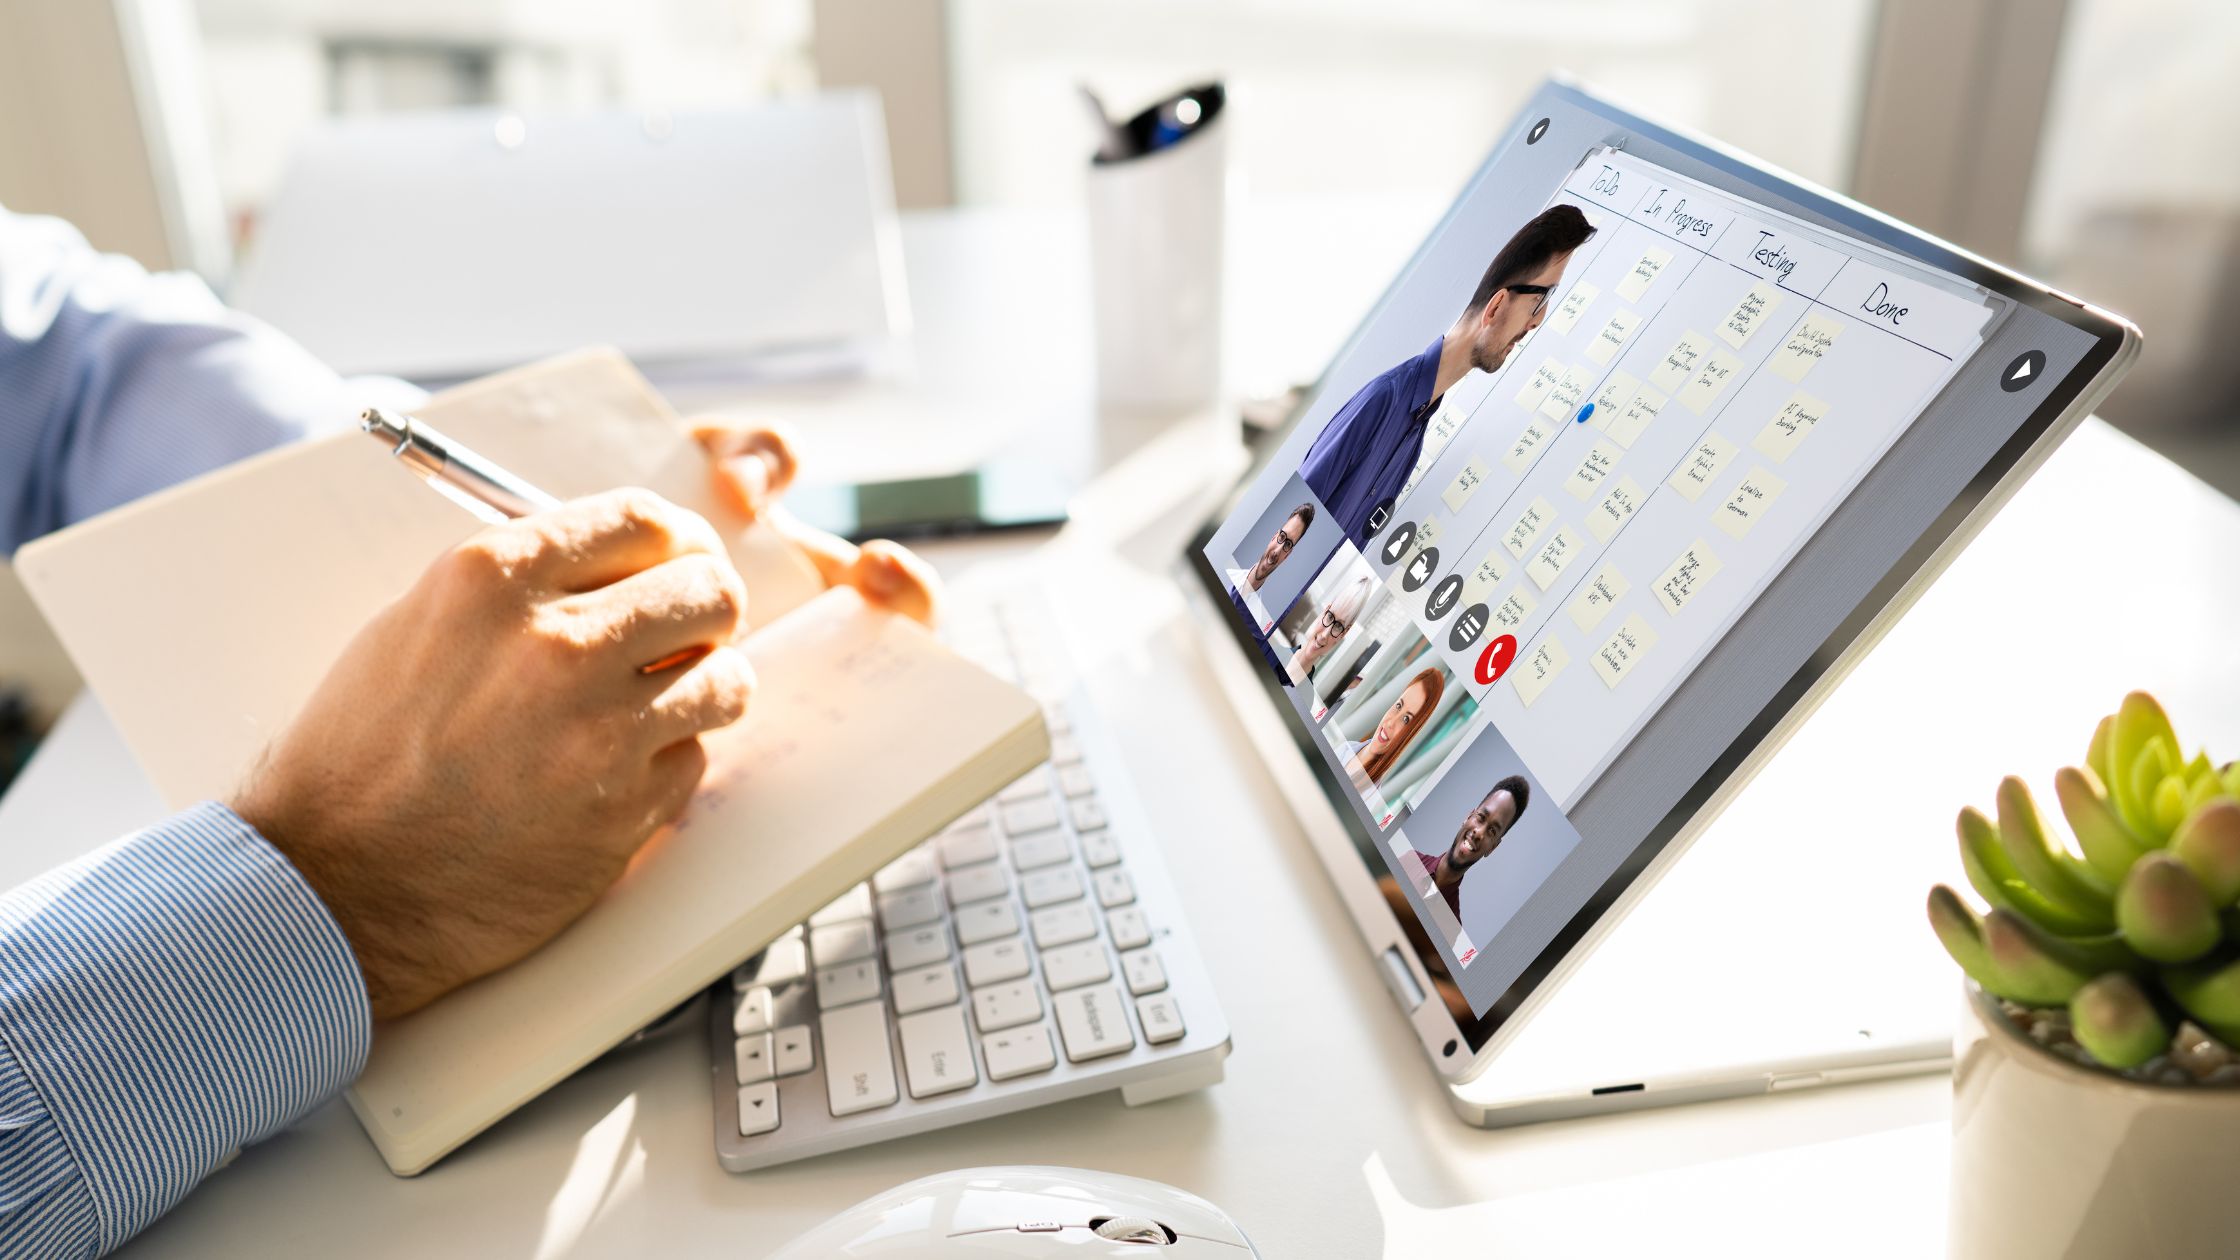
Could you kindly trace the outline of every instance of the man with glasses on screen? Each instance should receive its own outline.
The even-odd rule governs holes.
[[[1421,452],[1426,426],[1446,391],[1474,370],[1497,371],[1517,344],[1540,323],[1571,254],[1595,232],[1578,208],[1557,204],[1528,221],[1494,256],[1465,309],[1451,327],[1422,353],[1373,378],[1329,420],[1301,463],[1299,474],[1351,539],[1360,544],[1385,523]]]
[[[1302,501],[1294,507],[1267,541],[1260,556],[1248,569],[1230,569],[1227,574],[1232,603],[1239,616],[1262,634],[1272,626],[1273,617],[1258,600],[1257,593],[1275,570],[1285,562],[1304,537],[1316,516],[1315,504]],[[1275,660],[1263,644],[1262,651],[1273,665]]]

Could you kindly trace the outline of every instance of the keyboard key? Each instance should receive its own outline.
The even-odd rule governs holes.
[[[950,872],[946,880],[950,905],[959,906],[1003,896],[1009,892],[1009,878],[999,864],[987,863]]]
[[[971,946],[962,952],[966,982],[974,987],[1027,976],[1031,968],[1030,957],[1024,941],[1013,935],[1009,938]]]
[[[1056,1059],[1045,1027],[1039,1023],[982,1037],[982,1049],[986,1059],[989,1078],[993,1081],[1003,1081],[1048,1070],[1055,1066]]]
[[[820,969],[817,973],[816,981],[819,1009],[829,1010],[877,997],[881,993],[879,970],[875,961],[863,960]]]
[[[953,923],[958,942],[968,946],[1017,934],[1020,929],[1019,920],[1011,902],[1006,899],[979,902],[959,909],[955,912]]]
[[[1021,873],[1071,860],[1071,845],[1063,831],[1053,830],[1019,840],[1011,846],[1013,864]]]
[[[974,1021],[983,1033],[998,1031],[1041,1018],[1043,1011],[1041,994],[1031,982],[1020,981],[999,984],[973,990]]]
[[[1159,991],[1166,987],[1167,979],[1162,962],[1156,950],[1148,947],[1121,954],[1121,962],[1131,996],[1138,996]]]
[[[865,1003],[824,1012],[819,1018],[826,1063],[825,1075],[830,1112],[837,1118],[894,1104],[897,1098],[885,1008],[879,1003]]]
[[[1047,705],[1044,711],[1046,728],[1053,735],[1066,733],[1071,731],[1070,715],[1062,705]]]
[[[739,1132],[742,1137],[751,1137],[775,1131],[780,1124],[777,1090],[774,1082],[762,1082],[741,1087],[738,1091]]]
[[[1145,1039],[1152,1045],[1164,1044],[1182,1038],[1186,1031],[1173,994],[1162,993],[1137,999],[1137,1009],[1144,1031]]]
[[[1119,863],[1122,856],[1120,845],[1116,837],[1107,829],[1083,833],[1080,838],[1082,852],[1085,860],[1092,869],[1099,869]]]
[[[1072,800],[1069,804],[1070,815],[1076,832],[1085,832],[1105,828],[1109,822],[1100,800],[1092,795]]]
[[[1060,790],[1063,795],[1069,798],[1092,794],[1095,790],[1094,780],[1085,766],[1077,764],[1061,768],[1058,773]]]
[[[773,1036],[775,1060],[775,1075],[782,1078],[806,1073],[814,1068],[814,1055],[810,1030],[807,1025],[792,1025],[777,1031]]]
[[[824,968],[869,957],[875,950],[875,938],[872,924],[867,919],[853,919],[811,929],[810,950],[816,966]]]
[[[868,885],[860,884],[855,886],[810,917],[809,924],[812,928],[852,919],[868,918],[872,912],[871,892]]]
[[[1084,894],[1084,888],[1078,872],[1071,864],[1036,871],[1023,876],[1021,882],[1022,899],[1030,910],[1081,898]]]
[[[1080,763],[1084,758],[1078,739],[1072,735],[1052,733],[1050,761],[1054,766],[1063,767]]]
[[[1069,1061],[1080,1062],[1125,1051],[1135,1044],[1118,990],[1110,983],[1057,993],[1053,998],[1061,1038]]]
[[[979,1080],[961,1008],[951,1006],[910,1015],[898,1020],[908,1087],[912,1098],[925,1098],[969,1087]]]
[[[770,1033],[757,1033],[735,1039],[734,1051],[736,1081],[743,1085],[772,1079],[775,1074],[772,1053],[772,1038]]]
[[[1048,779],[1038,767],[1022,776],[998,792],[996,799],[1000,804],[1013,804],[1044,799],[1048,794]]]
[[[741,1036],[768,1031],[772,1025],[772,997],[769,989],[759,987],[737,994],[734,1012],[734,1036]]]
[[[992,826],[984,820],[968,827],[945,834],[936,841],[936,846],[943,868],[949,870],[991,860],[998,856],[998,839]]]
[[[1123,951],[1137,948],[1150,944],[1153,935],[1140,907],[1129,906],[1109,912],[1106,923],[1115,947]]]
[[[1006,834],[1015,837],[1051,829],[1058,825],[1060,816],[1056,802],[1046,795],[1036,800],[1001,806],[1002,823]]]
[[[734,974],[734,987],[741,990],[758,986],[773,988],[794,982],[807,974],[808,958],[806,940],[800,935],[788,935],[775,941],[756,959],[736,970]]]
[[[885,943],[886,958],[890,972],[905,971],[948,958],[950,946],[946,929],[938,924],[887,935]]]
[[[945,962],[935,964],[896,974],[892,977],[893,999],[896,1012],[905,1015],[934,1007],[952,1005],[959,1001],[960,996],[954,968]]]
[[[1041,956],[1044,981],[1051,990],[1059,991],[1108,980],[1112,973],[1109,957],[1101,942],[1091,940],[1045,951]]]
[[[938,884],[928,884],[878,898],[880,926],[890,933],[934,922],[943,916],[942,892]]]
[[[1031,917],[1033,936],[1036,946],[1043,949],[1091,938],[1096,934],[1095,914],[1085,902],[1076,901],[1035,912]]]
[[[1096,872],[1094,880],[1099,905],[1108,908],[1124,905],[1135,900],[1135,892],[1131,878],[1124,869],[1113,867]]]
[[[925,884],[933,880],[936,872],[933,857],[923,846],[903,854],[874,875],[873,886],[879,893],[891,893]]]

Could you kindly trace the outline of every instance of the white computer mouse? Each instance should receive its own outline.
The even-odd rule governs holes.
[[[1259,1254],[1232,1220],[1206,1200],[1160,1183],[1119,1175],[1062,1167],[1012,1166],[958,1170],[907,1183],[856,1205],[781,1249],[772,1260],[964,1260],[1052,1256],[1064,1260],[1256,1260]]]

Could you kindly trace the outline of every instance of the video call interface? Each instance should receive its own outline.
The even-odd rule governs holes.
[[[1372,871],[1424,952],[1449,1003],[1482,1017],[1587,897],[1518,931],[1519,915],[1582,844],[1571,813],[1620,753],[1984,342],[2014,304],[1976,285],[1606,146],[1591,145],[1557,182],[1521,190],[1503,161],[1489,166],[1334,368],[1321,394],[1204,550],[1237,616],[1373,840]],[[1631,848],[1639,835],[1597,839]]]

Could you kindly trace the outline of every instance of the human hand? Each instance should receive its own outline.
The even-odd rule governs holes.
[[[707,455],[718,498],[748,518],[765,522],[797,547],[815,567],[826,587],[851,586],[870,604],[932,626],[938,618],[940,583],[932,568],[905,547],[887,540],[874,540],[858,546],[799,520],[784,510],[779,501],[798,471],[798,459],[784,431],[765,426],[742,426],[719,420],[703,420],[693,424],[691,433]]]
[[[742,717],[754,682],[751,668],[729,641],[740,626],[748,593],[706,520],[643,490],[614,490],[483,531],[444,555],[358,634],[231,804],[233,809],[291,861],[333,914],[358,958],[376,1019],[398,1017],[532,952],[580,915],[619,876],[650,835],[681,812],[707,767],[698,736]]]

